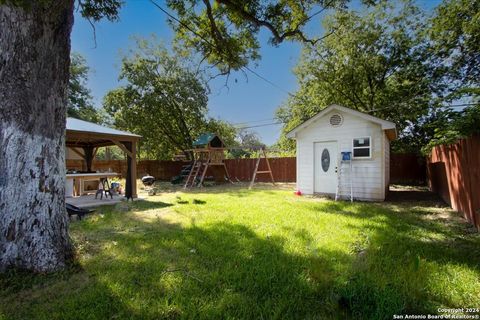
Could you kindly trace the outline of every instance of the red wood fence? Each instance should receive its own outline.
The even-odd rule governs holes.
[[[273,173],[274,180],[280,182],[296,182],[296,157],[285,157],[283,158],[269,158],[269,162]],[[233,179],[243,181],[250,181],[255,167],[256,159],[227,159],[225,162],[228,170]],[[269,174],[258,174],[256,181],[263,182],[271,182]],[[267,170],[267,167],[265,159],[261,159],[258,170],[261,171]]]
[[[137,176],[141,177],[147,174],[151,175],[160,180],[169,180],[180,173],[182,166],[189,163],[178,161],[142,160],[137,162]],[[275,181],[282,182],[296,182],[296,157],[286,157],[284,158],[270,158],[269,160]],[[256,159],[228,159],[224,162],[233,181],[247,181],[251,180],[255,165]],[[113,160],[107,161],[99,160],[95,160],[92,166],[92,170],[120,172],[124,177],[127,169],[126,161],[120,160]],[[84,161],[80,160],[67,160],[67,169],[86,170]],[[271,181],[268,174],[258,174],[256,181],[263,182],[267,182]],[[259,166],[259,171],[267,169],[265,160],[261,159]],[[207,172],[207,176],[213,174],[213,172]]]
[[[426,162],[425,158],[412,153],[402,154],[391,154],[390,161],[390,183],[407,184],[412,184],[414,185],[425,184],[426,180]]]
[[[425,161],[412,154],[391,154],[391,183],[420,183],[425,182]],[[186,162],[177,161],[142,160],[137,163],[138,177],[149,174],[160,180],[169,180],[180,173],[182,167]],[[269,158],[275,181],[282,182],[296,182],[296,157],[284,157],[282,158]],[[249,181],[253,173],[256,159],[227,159],[225,162],[230,175],[234,181]],[[121,172],[124,176],[127,170],[126,161],[120,160],[102,161],[96,159],[93,163],[93,170]],[[85,163],[81,160],[67,160],[67,167],[79,170],[86,170]],[[259,174],[256,181],[265,182],[269,182],[270,178],[268,174]],[[265,160],[262,159],[259,166],[259,172],[267,169]],[[213,170],[206,174],[213,175]]]
[[[146,174],[150,174],[160,180],[169,180],[174,176],[178,175],[182,167],[185,163],[178,161],[145,160],[137,161],[137,177],[140,178]],[[125,177],[127,169],[127,162],[123,160],[94,160],[92,166],[92,170],[119,172]],[[86,166],[83,160],[67,160],[66,163],[67,169],[86,170]]]
[[[433,149],[428,160],[428,182],[431,189],[442,197],[444,201],[451,205],[452,208],[463,213],[466,219],[473,224],[480,228],[480,134],[469,138],[460,140],[454,144],[438,146]]]

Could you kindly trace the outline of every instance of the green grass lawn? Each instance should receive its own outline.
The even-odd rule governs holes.
[[[289,190],[261,189],[254,190],[238,189],[208,188],[194,192],[168,192],[131,204],[100,208],[86,220],[71,222],[71,234],[77,250],[78,262],[66,271],[49,275],[34,275],[12,271],[0,277],[0,319],[170,319],[185,318],[216,319],[314,318],[391,319],[394,313],[436,313],[439,307],[480,307],[480,236],[472,232],[448,209],[423,203],[412,204],[392,203],[377,204],[340,202],[296,196]]]

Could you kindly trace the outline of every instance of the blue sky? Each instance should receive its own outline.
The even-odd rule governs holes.
[[[286,92],[294,92],[298,86],[292,70],[298,59],[301,49],[300,45],[293,43],[284,43],[277,47],[273,47],[267,44],[268,33],[262,32],[260,37],[262,46],[261,50],[262,60],[258,62],[258,66],[251,68],[256,72],[283,89],[281,90],[248,72],[248,79],[241,73],[231,74],[228,89],[224,86],[226,78],[218,78],[210,82],[211,92],[209,99],[209,115],[213,117],[223,119],[235,124],[255,126],[273,122],[275,111],[288,97]],[[88,84],[94,97],[96,105],[100,107],[103,96],[110,90],[119,86],[118,79],[121,51],[129,48],[133,43],[131,36],[150,37],[153,33],[167,44],[171,43],[174,35],[166,22],[166,16],[146,0],[127,0],[121,11],[119,22],[101,21],[95,25],[97,42],[96,48],[92,28],[88,22],[76,13],[72,36],[72,50],[81,53],[86,59],[92,70]],[[272,144],[277,140],[281,129],[281,125],[274,125],[248,129],[257,132],[266,144]],[[430,9],[437,4],[439,0],[420,0],[420,5],[426,9]]]

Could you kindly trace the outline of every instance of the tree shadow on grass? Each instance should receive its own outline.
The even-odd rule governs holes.
[[[70,265],[64,271],[48,274],[35,274],[31,272],[11,269],[0,276],[0,319],[93,319],[122,318],[126,315],[135,318],[141,317],[124,303],[106,286],[75,263]]]
[[[261,237],[244,225],[221,223],[210,224],[205,227],[192,226],[184,227],[158,219],[143,225],[146,232],[135,232],[120,234],[112,233],[110,237],[99,240],[102,250],[83,260],[84,271],[73,273],[64,279],[56,279],[38,284],[35,288],[36,292],[20,305],[24,308],[18,314],[15,308],[4,308],[3,313],[8,318],[21,318],[25,317],[40,318],[48,314],[55,318],[73,318],[81,315],[86,318],[128,318],[132,319],[187,318],[219,319],[230,318],[248,319],[269,318],[295,319],[302,318],[338,318],[337,300],[334,292],[336,271],[331,259],[348,261],[349,257],[343,253],[329,250],[320,250],[306,256],[293,254],[285,251],[283,237]],[[24,290],[13,294],[9,302],[26,295]],[[306,243],[313,240],[300,231],[299,236]],[[45,296],[57,286],[59,294]],[[75,280],[75,277],[84,277],[85,281]]]
[[[0,281],[7,289],[0,297],[0,309],[5,318],[70,319],[74,318],[103,319],[107,318],[152,319],[202,318],[207,319],[240,318],[244,319],[259,318],[345,318],[374,319],[391,318],[394,313],[407,313],[435,312],[438,306],[456,307],[459,303],[444,288],[462,289],[465,296],[471,295],[471,287],[465,287],[460,283],[447,283],[456,273],[471,270],[472,275],[479,275],[479,238],[474,235],[458,235],[455,227],[422,220],[420,216],[400,207],[388,208],[381,205],[335,202],[323,202],[310,207],[313,212],[346,219],[344,227],[357,231],[358,236],[350,252],[335,250],[335,246],[321,247],[315,245],[315,237],[305,228],[284,227],[294,238],[260,236],[246,225],[221,222],[202,225],[192,223],[187,226],[169,222],[161,215],[147,221],[135,220],[129,214],[107,213],[101,228],[83,228],[79,229],[80,261],[83,269],[50,276],[33,276],[28,287],[19,285],[26,277],[11,278],[7,281]],[[293,242],[298,243],[297,250],[288,249]]]
[[[444,202],[437,194],[427,190],[390,190],[387,196],[386,201],[393,202],[424,202],[428,203],[437,204],[444,206],[446,205]]]
[[[458,308],[465,304],[471,304],[479,294],[480,258],[480,238],[478,234],[465,233],[466,225],[461,223],[445,223],[441,220],[424,218],[425,214],[418,214],[418,209],[413,209],[411,204],[403,206],[399,205],[393,206],[338,202],[325,202],[312,209],[322,214],[353,218],[352,222],[348,224],[350,228],[358,230],[360,237],[353,251],[358,254],[349,272],[349,279],[345,285],[339,288],[341,305],[355,318],[370,319],[391,319],[393,314],[411,313],[436,313],[439,307]]]
[[[250,196],[252,192],[257,191],[262,192],[266,194],[274,194],[280,187],[262,184],[258,186],[254,185],[253,189],[249,189],[249,183],[224,183],[215,185],[211,185],[199,187],[193,187],[185,189],[184,190],[183,185],[173,185],[163,182],[161,182],[156,184],[160,193],[170,193],[181,192],[185,194],[210,194],[227,194],[232,196],[241,197],[245,197]]]
[[[124,202],[114,205],[98,207],[96,211],[85,218],[70,225],[70,231],[74,230],[73,235],[75,235],[75,230],[84,230],[81,239],[76,239],[87,243],[89,248],[97,252],[98,250],[98,242],[109,238],[113,234],[122,234],[130,232],[137,232],[142,229],[141,224],[149,220],[155,220],[163,213],[162,209],[166,209],[174,205],[173,204],[159,201],[137,201],[133,202]]]
[[[284,239],[276,237],[260,238],[246,226],[221,223],[216,223],[204,228],[195,227],[171,229],[168,233],[132,234],[118,239],[118,245],[122,247],[122,268],[111,273],[108,280],[121,286],[126,293],[132,290],[152,291],[158,293],[160,299],[171,302],[171,308],[177,314],[190,318],[304,318],[317,316],[335,308],[331,293],[334,270],[323,256],[343,255],[333,252],[323,255],[305,257],[289,254],[284,251]],[[133,256],[138,256],[136,260],[130,261]],[[147,310],[156,309],[151,306]],[[325,309],[325,304],[331,305]]]
[[[151,210],[160,209],[172,206],[174,204],[159,201],[140,200],[131,202],[127,201],[123,201],[115,204],[104,205],[95,207],[93,213],[87,216],[93,216],[96,214],[102,214],[112,212],[127,212],[132,210],[139,211],[146,211]]]
[[[137,201],[129,203],[130,208],[131,210],[140,211],[144,211],[151,210],[160,209],[172,206],[172,205],[173,204],[164,202],[158,201],[140,200],[142,201]]]

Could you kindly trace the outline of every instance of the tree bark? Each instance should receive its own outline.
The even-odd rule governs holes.
[[[12,267],[41,272],[55,271],[64,267],[71,256],[71,247],[68,234],[68,219],[65,208],[65,137],[67,94],[69,72],[70,34],[73,23],[73,0],[23,1],[24,7],[10,4],[0,5],[0,265],[0,272]]]

